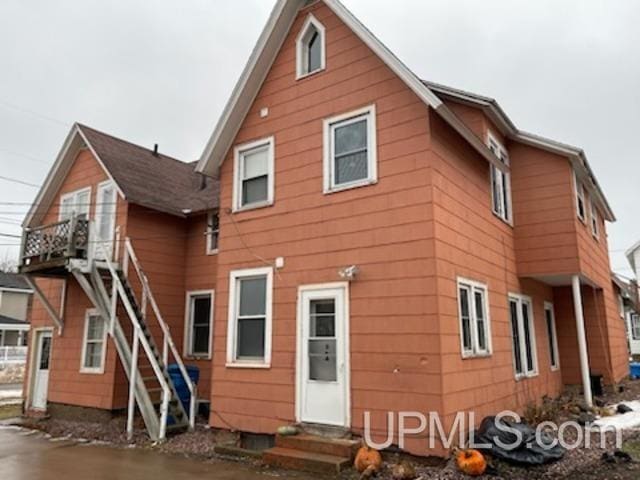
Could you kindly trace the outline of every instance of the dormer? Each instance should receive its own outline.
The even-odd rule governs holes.
[[[319,72],[325,70],[326,61],[325,44],[326,46],[325,27],[311,14],[309,14],[296,40],[296,78],[301,79]]]

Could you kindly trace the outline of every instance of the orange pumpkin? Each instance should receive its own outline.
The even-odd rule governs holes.
[[[457,453],[457,464],[459,469],[464,473],[471,476],[479,476],[485,473],[487,465],[485,458],[478,450],[463,450]]]
[[[365,445],[363,445],[358,451],[355,458],[354,466],[359,473],[363,473],[366,470],[370,472],[378,472],[382,466],[382,457],[378,451]]]

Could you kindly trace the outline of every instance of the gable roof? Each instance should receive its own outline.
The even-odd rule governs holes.
[[[22,275],[14,273],[0,272],[0,289],[30,290],[31,288]]]
[[[197,171],[217,176],[218,170],[231,146],[238,131],[274,61],[298,13],[299,9],[307,4],[309,0],[278,0],[256,45],[207,144],[197,167]],[[505,167],[478,137],[405,65],[381,42],[338,0],[321,0],[344,23],[428,106],[432,108],[474,148],[486,159],[500,169]]]
[[[633,270],[634,274],[638,275],[637,274],[637,266],[635,260],[635,254],[638,249],[640,249],[640,241],[638,241],[624,253]]]
[[[428,81],[423,80],[423,83],[442,99],[446,99],[480,108],[504,136],[514,141],[545,150],[568,158],[581,180],[585,183],[588,190],[594,196],[604,213],[605,219],[612,222],[616,220],[615,216],[589,164],[585,153],[582,149],[533,134],[518,129],[494,98],[489,97]]]
[[[55,162],[23,223],[25,227],[37,225],[45,214],[48,206],[54,201],[59,188],[81,149],[88,148],[107,175],[115,184],[120,195],[129,202],[172,215],[185,217],[189,214],[217,208],[218,204],[218,180],[199,175],[195,170],[196,162],[186,163],[166,155],[159,154],[155,155],[153,151],[80,124],[74,124]]]

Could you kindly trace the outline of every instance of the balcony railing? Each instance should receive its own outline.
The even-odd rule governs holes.
[[[89,241],[89,221],[83,218],[74,217],[51,224],[33,228],[25,229],[23,236],[21,259],[20,265],[22,270],[31,270],[39,265],[43,266],[63,262],[71,258],[86,258]]]
[[[27,353],[27,346],[5,346],[0,348],[0,366],[22,364],[26,363]]]

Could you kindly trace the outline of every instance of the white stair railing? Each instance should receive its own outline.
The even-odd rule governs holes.
[[[175,362],[178,366],[184,381],[188,388],[190,393],[189,416],[189,426],[192,430],[195,426],[195,419],[196,397],[197,393],[195,384],[190,378],[170,332],[170,328],[164,320],[150,286],[148,279],[146,275],[141,267],[130,240],[127,237],[124,243],[123,260],[123,272],[127,277],[129,263],[131,263],[142,286],[142,296],[141,309],[146,318],[147,303],[149,304],[160,327],[163,335],[162,357],[165,368],[168,367],[169,351],[172,355]]]
[[[171,397],[171,389],[164,375],[164,373],[157,361],[148,338],[142,334],[142,329],[134,308],[128,297],[124,286],[113,264],[108,255],[104,255],[104,260],[111,275],[113,281],[117,288],[117,292],[123,303],[133,325],[133,349],[131,361],[129,379],[130,385],[128,409],[127,430],[130,439],[133,433],[133,427],[134,411],[133,404],[136,397],[135,393],[138,371],[137,359],[138,345],[142,345],[143,349],[149,361],[162,390],[161,415],[158,437],[162,441],[166,436],[166,430],[169,406],[169,401]]]

